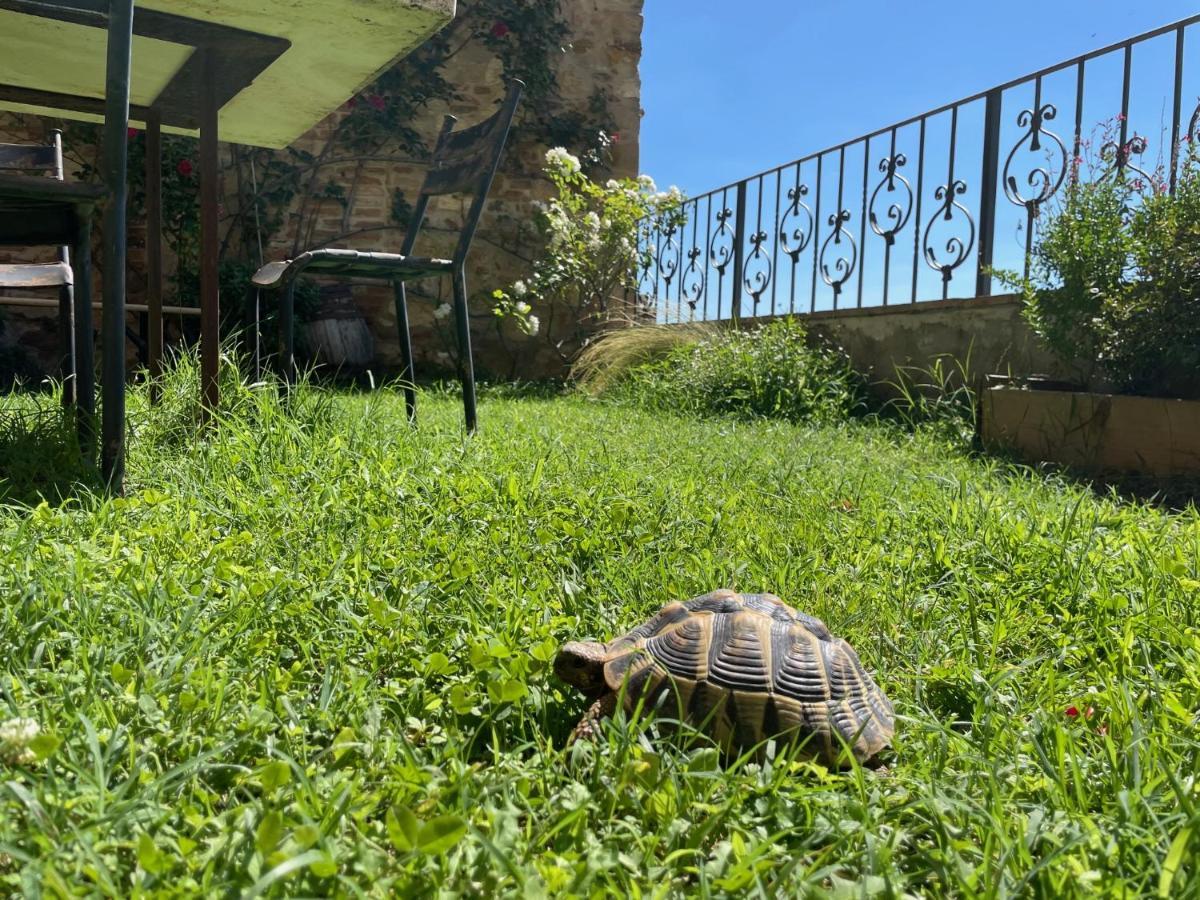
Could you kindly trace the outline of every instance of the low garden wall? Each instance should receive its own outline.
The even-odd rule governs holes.
[[[1068,374],[1052,354],[1043,347],[1022,316],[1023,299],[1015,294],[959,300],[933,301],[893,306],[819,311],[797,315],[814,337],[841,345],[856,368],[882,389],[897,377],[897,368],[928,369],[938,358],[951,358],[965,365],[970,381],[980,383],[985,375],[998,373],[1018,375],[1045,374],[1064,377]],[[768,321],[764,316],[745,323]]]

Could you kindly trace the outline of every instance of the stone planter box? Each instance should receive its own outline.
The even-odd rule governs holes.
[[[985,443],[1010,448],[1027,460],[1056,462],[1092,472],[1131,472],[1157,476],[1200,475],[1200,401],[1192,401],[1059,390],[1037,390],[1008,386],[995,386],[984,390],[981,407],[981,434]]]

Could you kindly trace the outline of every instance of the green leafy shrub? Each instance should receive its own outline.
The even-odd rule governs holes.
[[[627,287],[634,281],[636,270],[649,264],[649,249],[638,249],[638,227],[652,218],[662,227],[682,227],[684,195],[675,186],[662,193],[647,175],[634,179],[609,179],[601,185],[588,174],[602,165],[601,154],[594,152],[580,159],[558,146],[546,152],[544,172],[555,191],[536,219],[544,247],[527,278],[493,292],[493,311],[500,321],[511,318],[523,333],[533,338],[540,333],[564,363],[573,359],[601,323],[635,318],[626,307]],[[545,328],[533,308],[546,317]],[[606,147],[610,137],[601,134],[602,145]]]
[[[1006,280],[1023,284],[1027,298],[1026,318],[1048,347],[1089,382],[1099,376],[1114,390],[1134,394],[1200,397],[1200,159],[1189,151],[1173,196],[1160,177],[1144,178],[1138,172],[1088,183],[1070,179],[1058,207],[1042,226],[1031,262],[1031,279],[1026,283],[1007,275]]]
[[[726,329],[674,349],[658,362],[635,367],[613,385],[613,391],[653,408],[701,414],[730,414],[742,417],[767,417],[794,420],[834,420],[866,411],[864,379],[853,370],[841,349],[809,345],[805,328],[797,321],[783,318],[753,330]]]

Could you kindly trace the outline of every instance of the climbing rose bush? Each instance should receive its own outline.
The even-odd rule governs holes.
[[[652,179],[644,175],[634,179],[609,179],[600,184],[586,174],[600,162],[596,153],[582,160],[559,146],[546,152],[544,172],[556,189],[550,201],[539,208],[537,224],[545,245],[529,276],[493,294],[495,315],[513,320],[524,333],[531,336],[542,334],[564,360],[572,358],[600,322],[623,315],[626,286],[633,282],[638,267],[646,263],[637,248],[638,223],[653,218],[682,224],[684,196],[676,186],[659,192]],[[601,147],[607,147],[611,140],[602,134]],[[536,308],[544,316],[544,322],[532,311]]]

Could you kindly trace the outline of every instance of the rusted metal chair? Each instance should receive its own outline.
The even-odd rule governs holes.
[[[393,283],[405,383],[405,397],[409,419],[415,419],[415,392],[413,388],[413,363],[405,284],[408,280],[449,274],[452,278],[457,337],[461,359],[460,368],[467,431],[475,431],[477,424],[475,388],[468,315],[465,263],[524,85],[513,79],[499,110],[481,123],[453,132],[456,117],[446,116],[400,253],[325,248],[305,252],[294,259],[267,263],[251,279],[257,287],[285,290],[281,310],[282,363],[289,382],[295,375],[294,342],[294,281],[302,272],[384,280]],[[417,257],[412,254],[431,196],[470,194],[473,199],[451,259]]]
[[[56,262],[0,264],[0,288],[15,290],[53,289],[58,291],[58,317],[62,353],[63,403],[77,405],[81,444],[89,441],[95,407],[91,280],[91,221],[94,210],[107,193],[103,185],[69,183],[64,180],[61,132],[54,130],[52,143],[45,145],[0,144],[0,246],[57,247]]]

